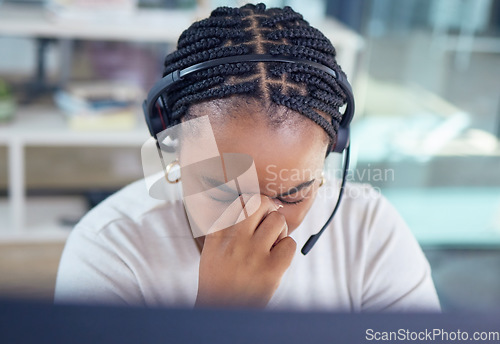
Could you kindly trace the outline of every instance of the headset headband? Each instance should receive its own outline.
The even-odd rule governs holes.
[[[341,121],[337,135],[337,142],[334,148],[334,152],[342,152],[349,143],[349,125],[354,114],[354,99],[351,86],[347,80],[343,75],[337,73],[332,69],[322,64],[307,60],[286,56],[266,54],[251,54],[249,55],[239,55],[219,58],[202,62],[183,69],[174,71],[161,79],[154,85],[148,93],[147,99],[143,104],[143,109],[148,127],[152,136],[156,138],[156,135],[161,131],[171,126],[176,119],[171,118],[169,113],[165,121],[160,117],[162,126],[159,131],[153,122],[157,121],[154,117],[158,99],[175,83],[181,80],[188,75],[198,71],[225,64],[244,62],[272,62],[295,63],[305,64],[325,72],[335,78],[338,84],[347,96],[347,105]]]

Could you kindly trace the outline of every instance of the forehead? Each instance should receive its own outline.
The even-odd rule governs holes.
[[[320,135],[322,130],[319,126],[319,133],[314,130],[314,124],[310,126],[304,125],[298,128],[282,127],[275,127],[268,125],[265,121],[257,120],[253,118],[246,118],[242,120],[234,119],[214,126],[214,132],[216,141],[220,152],[231,152],[244,153],[250,155],[254,159],[257,168],[265,168],[266,166],[275,165],[282,169],[301,168],[312,167],[322,163],[324,155],[324,145]]]
[[[211,125],[219,154],[226,153],[242,153],[250,155],[254,160],[259,176],[265,178],[270,168],[274,171],[283,170],[309,169],[314,170],[322,168],[327,146],[326,134],[322,128],[310,120],[297,113],[292,114],[280,123],[269,122],[269,116],[283,116],[283,114],[270,114],[253,106],[222,106],[218,104],[210,104],[194,108],[194,115],[199,116],[207,115]],[[182,144],[181,156],[194,153],[199,155],[200,151],[209,149],[208,145],[196,134],[186,138]],[[290,111],[286,109],[275,109],[275,111]]]

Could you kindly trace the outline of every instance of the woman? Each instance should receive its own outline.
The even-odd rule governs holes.
[[[345,76],[335,60],[335,50],[328,39],[290,8],[268,9],[261,4],[232,8],[218,8],[206,19],[194,24],[181,35],[176,51],[166,57],[164,76],[204,62],[225,57],[260,55],[284,56],[301,62],[252,62],[222,63],[194,72],[171,85],[154,104],[159,114],[168,111],[173,123],[165,123],[162,116],[162,129],[208,118],[210,129],[206,135],[198,131],[193,135],[182,134],[179,155],[184,200],[171,191],[167,201],[152,200],[142,180],[125,188],[96,207],[77,225],[67,242],[60,265],[55,294],[56,302],[75,301],[150,305],[253,307],[347,311],[396,311],[439,310],[439,304],[431,277],[429,265],[406,225],[391,205],[368,185],[345,184],[343,199],[333,220],[308,255],[297,253],[308,238],[322,227],[336,204],[338,195],[331,181],[324,182],[321,176],[326,156],[341,145],[340,132],[345,123],[339,110],[348,100],[347,89],[338,81]],[[213,148],[223,161],[232,154],[250,157],[257,192],[230,189],[227,175],[209,179],[210,169],[198,167],[193,174],[187,167],[215,154]],[[197,194],[187,189],[207,190],[209,199],[189,207],[188,196]],[[231,220],[213,230],[229,212]],[[205,174],[201,178],[190,178],[200,171]],[[152,135],[159,135],[160,130],[152,129]],[[196,236],[194,227],[202,227]]]

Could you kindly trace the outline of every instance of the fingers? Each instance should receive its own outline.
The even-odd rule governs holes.
[[[290,265],[294,256],[296,251],[297,245],[294,239],[290,236],[286,236],[286,237],[280,240],[271,250],[271,260],[278,270],[283,270],[287,269]]]
[[[243,194],[230,204],[218,218],[214,222],[208,231],[207,236],[211,238],[233,237],[236,235],[243,236],[247,239],[253,235],[253,233],[266,214],[277,208],[273,201],[267,197],[259,194],[247,195],[249,194]]]
[[[251,234],[256,231],[258,227],[268,214],[277,210],[278,207],[268,196],[259,195],[261,204],[258,210],[254,212],[251,216],[248,217],[247,222],[252,229]]]
[[[272,211],[264,218],[254,233],[254,237],[255,243],[259,248],[261,247],[266,250],[269,251],[275,243],[288,235],[288,227],[284,216],[277,211]]]
[[[288,235],[288,228],[284,216],[277,211],[279,208],[270,198],[259,194],[250,195],[243,195],[229,205],[220,217],[215,221],[206,237],[205,245],[213,242],[238,240],[250,245],[262,252],[269,252],[273,246],[275,244]]]

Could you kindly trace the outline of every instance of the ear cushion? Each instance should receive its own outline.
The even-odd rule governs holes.
[[[159,114],[163,128],[162,130],[164,130],[172,125],[171,114],[168,108],[166,99],[165,94],[162,94],[159,99],[159,104],[158,108]]]
[[[349,144],[350,128],[350,124],[354,115],[355,109],[355,105],[354,98],[351,87],[347,80],[342,75],[338,75],[337,81],[339,85],[343,90],[347,97],[346,102],[346,108],[341,121],[339,125],[337,136],[337,141],[335,146],[332,150],[333,152],[342,153],[346,149]]]
[[[339,127],[337,135],[337,139],[336,144],[332,151],[334,152],[341,153],[346,149],[349,143],[349,136],[350,132],[349,127]]]
[[[157,109],[152,110],[154,111],[148,112],[148,110],[147,101],[143,101],[143,110],[146,123],[149,131],[152,137],[156,138],[156,135],[163,130],[163,128],[160,116]]]
[[[151,135],[156,138],[157,134],[166,129],[170,122],[169,115],[168,111],[163,104],[165,104],[163,96],[158,99],[150,114],[148,112],[147,101],[143,101],[143,110],[147,126]]]
[[[346,101],[346,105],[347,105],[340,123],[340,127],[347,128],[350,124],[354,115],[355,109],[355,103],[353,94],[351,86],[347,80],[345,79],[343,75],[339,75],[337,81],[337,82],[340,87],[344,92],[347,98]]]

